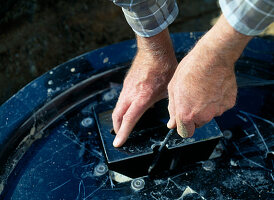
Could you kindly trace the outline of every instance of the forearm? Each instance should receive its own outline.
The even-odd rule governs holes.
[[[137,64],[141,61],[144,66],[144,63],[154,63],[153,65],[149,64],[145,65],[147,67],[141,70],[148,72],[144,74],[150,75],[150,74],[161,81],[169,81],[173,74],[176,69],[178,63],[177,62],[175,54],[173,49],[172,42],[169,35],[168,29],[165,30],[158,34],[154,36],[150,37],[141,37],[136,35],[138,51],[136,57],[132,66],[131,71],[138,67],[141,63]]]
[[[135,125],[143,113],[156,102],[163,98],[167,97],[167,86],[178,64],[174,53],[168,31],[167,29],[154,36],[147,38],[137,36],[137,41],[138,49],[137,54],[127,75],[124,81],[123,88],[120,95],[112,116],[114,129],[117,135],[113,144],[116,147],[121,146],[126,140]]]
[[[227,21],[223,15],[222,15],[217,22],[211,29],[199,42],[205,44],[209,47],[210,51],[211,50],[215,52],[209,52],[222,57],[223,60],[227,62],[234,63],[240,56],[245,47],[252,37],[253,36],[248,36],[240,33],[235,30]]]
[[[145,52],[154,57],[155,58],[159,59],[169,57],[175,58],[175,55],[169,33],[168,29],[166,29],[154,36],[150,37],[143,37],[136,35],[137,42],[138,52]]]

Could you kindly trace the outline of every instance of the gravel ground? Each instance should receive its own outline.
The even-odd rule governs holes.
[[[116,6],[107,0],[80,0],[76,1],[52,0],[45,1],[39,0],[9,0],[5,2],[0,0],[0,101],[0,105],[11,96],[30,81],[44,73],[50,69],[76,56],[103,46],[134,38],[134,34],[127,24],[120,8]],[[180,13],[176,20],[170,27],[170,32],[195,31],[206,31],[212,26],[220,14],[220,10],[216,0],[180,0],[178,3]],[[274,28],[273,23],[264,34],[274,35]]]

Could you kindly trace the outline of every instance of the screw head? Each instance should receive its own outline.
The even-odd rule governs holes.
[[[213,161],[208,160],[204,162],[203,162],[202,166],[204,170],[208,171],[212,171],[215,167],[215,165]]]
[[[145,183],[144,179],[139,178],[137,179],[132,180],[131,184],[131,188],[137,191],[138,191],[144,188]]]
[[[227,139],[231,139],[232,137],[232,132],[229,130],[225,130],[223,133],[224,138]]]
[[[98,164],[95,168],[95,175],[100,176],[105,174],[108,170],[108,169],[107,165],[103,164]]]
[[[84,118],[81,122],[81,125],[87,128],[91,127],[94,123],[94,119],[90,117],[86,117],[88,118]]]

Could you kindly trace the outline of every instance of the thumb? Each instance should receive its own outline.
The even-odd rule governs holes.
[[[178,117],[176,117],[177,131],[180,136],[184,138],[191,137],[194,133],[195,129],[195,125],[193,121],[185,122]]]

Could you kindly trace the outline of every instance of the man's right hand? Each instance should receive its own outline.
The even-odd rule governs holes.
[[[147,38],[137,36],[137,40],[138,52],[128,73],[124,81],[123,87],[117,103],[112,115],[113,125],[116,136],[113,144],[115,147],[119,147],[123,145],[127,139],[130,133],[144,112],[155,103],[163,98],[167,97],[167,86],[178,64],[174,52],[168,31],[167,29],[155,36]]]

